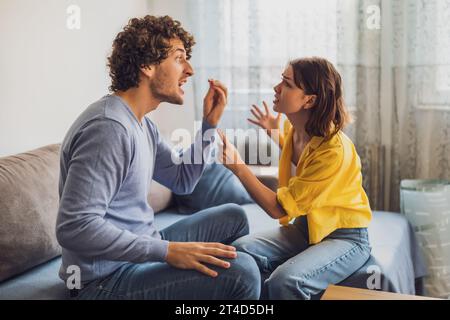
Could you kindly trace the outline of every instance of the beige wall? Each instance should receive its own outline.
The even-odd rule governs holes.
[[[106,66],[106,60],[114,37],[130,17],[147,14],[149,5],[147,0],[26,0],[0,0],[0,156],[21,152],[44,145],[61,141],[72,122],[90,103],[108,93],[109,79]],[[68,15],[66,11],[70,4],[77,4],[81,10],[81,30],[69,30],[66,26]]]

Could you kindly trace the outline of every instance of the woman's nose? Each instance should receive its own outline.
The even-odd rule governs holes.
[[[275,93],[279,93],[279,84],[275,86],[273,87],[275,88],[273,88],[275,92]]]

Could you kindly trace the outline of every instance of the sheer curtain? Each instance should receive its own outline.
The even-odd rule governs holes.
[[[193,30],[197,43],[192,61],[196,69],[196,88],[198,103],[202,97],[202,93],[206,91],[206,77],[218,78],[229,86],[229,107],[226,111],[222,123],[224,127],[245,128],[250,127],[246,120],[250,115],[249,111],[252,104],[260,104],[264,100],[270,103],[273,99],[273,87],[279,80],[285,65],[290,59],[304,55],[317,55],[324,56],[335,62],[337,57],[336,1],[323,0],[314,1],[302,0],[275,1],[271,0],[227,0],[219,1],[197,0],[187,0]]]
[[[374,209],[399,210],[399,185],[402,178],[450,178],[450,0],[394,0],[390,1],[372,0],[276,0],[185,0],[190,28],[197,40],[192,61],[195,68],[194,93],[197,109],[197,118],[201,117],[202,98],[207,89],[206,79],[212,77],[222,80],[229,88],[229,105],[221,125],[225,128],[249,128],[246,118],[250,117],[250,105],[273,100],[273,87],[278,81],[285,65],[292,58],[315,55],[324,57],[336,64],[343,77],[346,102],[356,121],[345,131],[355,142],[363,164],[364,185]]]
[[[392,114],[392,171],[391,188],[397,190],[401,179],[410,178],[435,178],[450,179],[450,0],[409,1],[405,0],[396,0],[392,6],[393,22],[393,72],[394,94]],[[390,207],[398,207],[398,197],[392,197],[390,203]]]

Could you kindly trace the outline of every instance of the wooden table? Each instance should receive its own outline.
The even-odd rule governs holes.
[[[374,290],[370,290],[331,285],[327,289],[320,300],[440,300],[440,299],[418,296],[399,294]]]

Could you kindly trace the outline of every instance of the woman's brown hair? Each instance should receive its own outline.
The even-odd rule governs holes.
[[[325,137],[326,139],[330,138],[339,131],[345,128],[346,125],[352,121],[350,115],[345,106],[343,95],[342,80],[340,74],[328,60],[317,57],[295,59],[289,63],[293,67],[294,79],[297,86],[304,91],[306,95],[315,95],[316,97],[313,108],[310,109],[310,117],[305,127],[306,132],[311,136],[316,136]]]

